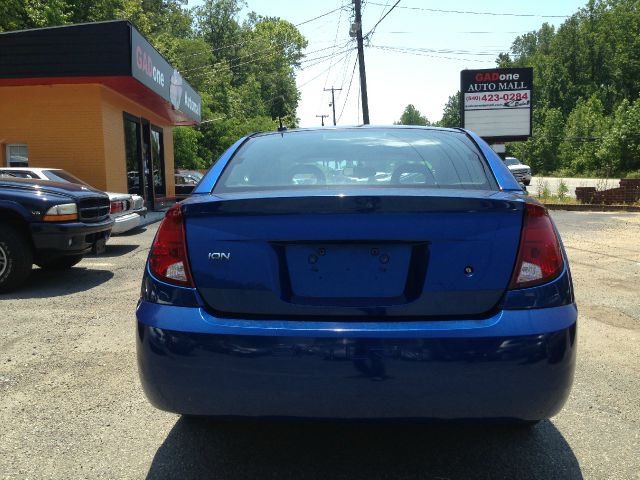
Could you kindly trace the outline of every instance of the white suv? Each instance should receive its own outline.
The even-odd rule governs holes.
[[[516,180],[522,183],[526,186],[529,186],[532,178],[531,168],[527,165],[522,164],[517,158],[513,157],[505,157],[505,164],[514,176]]]

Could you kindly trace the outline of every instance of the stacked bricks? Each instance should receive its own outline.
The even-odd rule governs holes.
[[[575,191],[576,197],[581,203],[588,204],[607,204],[605,205],[632,203],[640,201],[640,179],[622,179],[619,183],[620,187],[597,192],[595,187],[577,187]]]

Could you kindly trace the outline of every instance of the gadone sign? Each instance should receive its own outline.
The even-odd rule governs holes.
[[[149,43],[136,29],[132,27],[131,48],[132,76],[172,104],[173,107],[199,123],[201,119],[201,98],[196,92],[182,77],[179,72],[170,65]]]

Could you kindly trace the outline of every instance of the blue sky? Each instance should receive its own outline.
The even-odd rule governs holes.
[[[538,29],[545,21],[558,27],[565,19],[545,16],[568,16],[585,4],[587,0],[538,0],[534,2],[521,2],[494,0],[458,0],[446,2],[431,0],[403,0],[377,27],[365,52],[371,124],[389,124],[399,119],[406,105],[411,103],[431,121],[439,120],[448,97],[459,89],[459,78],[461,69],[492,68],[499,51],[507,51],[516,35]],[[332,60],[307,61],[297,73],[297,83],[302,95],[297,112],[301,126],[320,125],[318,114],[331,114],[330,92],[323,92],[323,88],[344,88],[336,94],[336,114],[339,118],[338,125],[354,125],[362,122],[359,100],[359,80],[357,67],[348,91],[356,55],[355,49],[351,54],[339,55]],[[293,0],[248,0],[248,10],[267,16],[276,16],[297,24],[344,5],[344,9],[298,27],[309,42],[307,59],[311,59],[342,51],[349,40],[349,27],[352,21],[351,0],[327,0],[320,2]],[[368,32],[396,0],[363,0],[363,32]],[[483,15],[429,11],[423,9],[438,9],[506,14],[529,14],[534,16]],[[189,7],[201,4],[201,0],[189,0]],[[408,49],[417,48],[423,51],[410,53]]]

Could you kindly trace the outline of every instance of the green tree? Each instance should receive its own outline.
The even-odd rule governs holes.
[[[435,126],[451,128],[457,128],[462,126],[461,122],[460,113],[460,92],[455,93],[457,94],[452,95],[448,98],[447,102],[444,107],[442,119],[434,124]]]
[[[605,174],[616,171],[617,176],[636,168],[634,135],[638,133],[635,123],[635,103],[640,94],[640,11],[638,0],[587,0],[585,5],[555,29],[545,23],[536,31],[517,36],[509,52],[501,53],[496,62],[501,67],[532,67],[534,72],[533,121],[533,138],[523,144],[510,144],[510,151],[515,152],[533,166],[545,172],[561,169],[566,174]],[[551,139],[562,138],[560,147]],[[564,125],[561,132],[557,131],[560,125]]]
[[[177,127],[173,129],[174,153],[174,158],[175,168],[190,169],[195,169],[195,170],[207,168],[211,163],[205,161],[198,155],[199,143],[202,138],[202,133],[196,129],[191,127]]]
[[[562,142],[564,133],[564,118],[560,109],[542,106],[534,110],[533,135],[528,141],[508,144],[508,152],[530,166],[535,174],[546,174],[554,172],[561,168],[559,153],[560,146]]]
[[[574,173],[583,174],[598,174],[610,175],[612,172],[606,171],[605,166],[597,155],[600,144],[608,129],[608,120],[604,114],[604,107],[602,103],[597,97],[593,96],[587,100],[579,99],[575,108],[568,117],[565,132],[565,136],[560,146],[560,152],[561,166]]]
[[[400,125],[430,125],[429,120],[418,111],[413,104],[410,104],[405,107],[404,111],[401,116],[399,121],[393,123],[395,124]]]
[[[0,10],[0,31],[7,31],[43,27],[67,23],[69,15],[69,8],[67,0],[3,0]]]
[[[203,37],[215,52],[216,59],[228,59],[233,58],[234,54],[238,51],[241,45],[242,30],[238,18],[240,12],[247,4],[240,0],[205,0],[203,4],[193,10],[195,23],[195,28],[198,35]]]
[[[614,113],[611,126],[600,143],[597,152],[597,156],[603,169],[615,175],[622,175],[629,171],[640,170],[640,98],[632,104],[625,100],[619,105]]]

